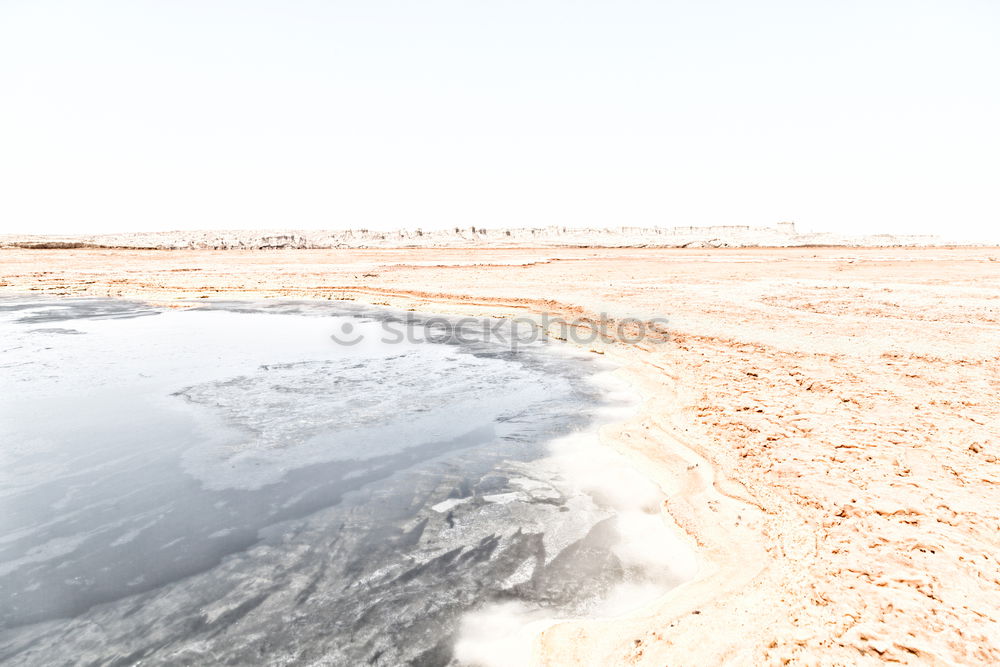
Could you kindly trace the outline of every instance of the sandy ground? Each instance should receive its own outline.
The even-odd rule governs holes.
[[[647,400],[635,419],[605,430],[606,441],[641,465],[668,493],[663,520],[682,529],[700,556],[700,577],[628,619],[564,623],[548,629],[535,643],[540,664],[853,664],[888,661],[928,664],[1000,664],[1000,249],[746,249],[734,250],[522,249],[511,250],[87,251],[0,250],[0,292],[143,297],[167,304],[195,297],[301,295],[387,304],[427,311],[503,316],[547,312],[564,316],[669,317],[670,340],[596,341],[585,346],[613,357]]]

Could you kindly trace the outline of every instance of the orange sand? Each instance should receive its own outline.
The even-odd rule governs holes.
[[[49,294],[138,297],[172,305],[191,297],[310,296],[396,305],[426,311],[500,316],[545,312],[564,315],[665,316],[671,320],[669,342],[598,342],[589,346],[614,358],[647,400],[638,416],[603,433],[607,443],[634,459],[671,497],[663,508],[663,520],[682,529],[701,558],[700,576],[627,619],[562,623],[545,631],[535,643],[540,664],[851,664],[886,661],[928,664],[1000,664],[1000,262],[1000,248],[691,250],[477,249],[227,251],[0,250],[0,295],[31,291]]]

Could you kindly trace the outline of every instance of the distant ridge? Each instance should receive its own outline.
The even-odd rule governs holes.
[[[699,227],[624,227],[599,229],[552,226],[540,228],[501,228],[491,229],[471,227],[426,231],[417,229],[383,232],[360,229],[330,231],[302,230],[249,231],[233,230],[181,231],[70,236],[18,235],[0,236],[0,247],[51,249],[91,248],[248,250],[289,249],[452,247],[690,247],[701,248],[748,247],[868,246],[879,247],[908,246],[975,245],[971,242],[947,242],[938,236],[882,234],[850,236],[827,233],[799,233],[792,222],[781,222],[772,227],[759,227],[736,225]]]

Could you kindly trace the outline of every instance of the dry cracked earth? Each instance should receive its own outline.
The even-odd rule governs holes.
[[[617,359],[648,398],[642,413],[611,437],[613,445],[645,462],[676,498],[664,508],[664,518],[680,526],[704,559],[700,578],[634,618],[553,628],[538,643],[540,663],[559,664],[575,661],[627,664],[862,664],[888,661],[919,664],[1000,664],[1000,248],[836,248],[691,250],[518,248],[463,250],[186,251],[0,250],[0,294],[31,293],[136,297],[181,306],[190,299],[249,296],[305,296],[401,305],[422,311],[501,315],[548,312],[566,317],[669,318],[669,337],[630,342],[600,339],[586,346]],[[702,484],[671,483],[697,467]]]

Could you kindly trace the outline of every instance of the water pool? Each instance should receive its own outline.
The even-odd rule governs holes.
[[[492,630],[479,624],[462,643],[463,624],[471,613],[510,603],[526,613],[570,616],[591,613],[627,584],[660,591],[671,582],[625,546],[621,511],[572,472],[573,463],[603,462],[592,432],[629,402],[592,381],[605,370],[597,360],[542,341],[513,350],[468,326],[462,336],[431,342],[386,336],[419,316],[343,303],[308,301],[212,302],[185,309],[166,309],[117,300],[7,298],[0,304],[0,658],[15,664],[99,663],[104,664],[438,664],[479,660],[475,642],[489,645]],[[639,515],[656,520],[657,491],[636,478]]]

